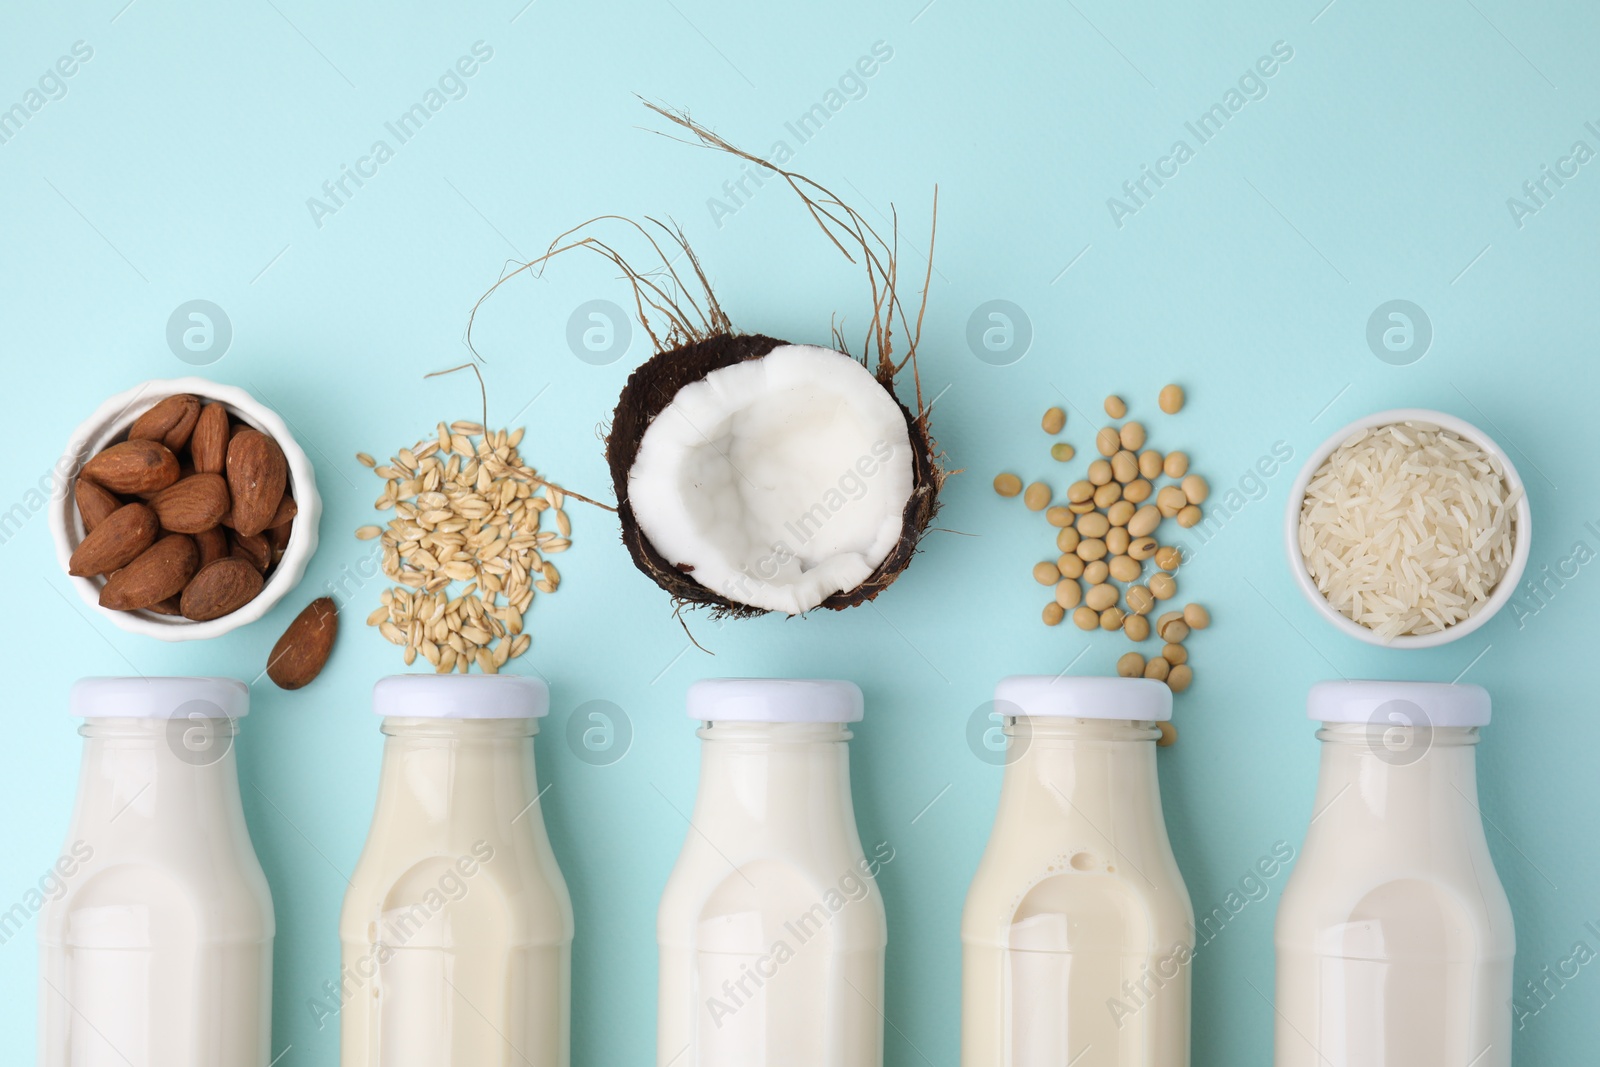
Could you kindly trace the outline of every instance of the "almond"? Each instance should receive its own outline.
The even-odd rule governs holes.
[[[192,538],[182,534],[170,534],[157,541],[124,567],[113,574],[101,590],[99,602],[102,607],[117,610],[136,610],[149,607],[181,592],[198,569],[198,550]]]
[[[190,441],[190,456],[196,472],[220,474],[224,472],[226,455],[230,433],[227,409],[220,403],[208,403],[201,408]]]
[[[263,586],[263,577],[249,561],[232,556],[215,560],[199,570],[184,588],[181,598],[181,612],[185,617],[195,621],[208,621],[231,613],[252,600],[259,594]]]
[[[95,527],[109,515],[122,506],[121,500],[104,488],[85,478],[80,477],[75,480],[74,493],[77,508],[86,533],[93,531]]]
[[[287,482],[287,462],[280,447],[272,438],[254,429],[245,429],[235,435],[229,443],[226,461],[227,482],[232,501],[232,518],[234,529],[243,535],[256,535],[268,527],[281,502]]]
[[[307,685],[320,673],[329,658],[338,628],[337,608],[331,598],[324,597],[313,601],[293,620],[272,649],[267,667],[267,673],[274,683],[285,690],[295,690]]]
[[[285,492],[274,514],[266,526],[268,530],[286,526],[292,523],[298,512],[298,508],[293,496]]]
[[[217,559],[224,558],[230,555],[231,547],[227,534],[220,526],[199,532],[195,537],[200,555],[200,564],[202,568]]]
[[[149,501],[163,528],[171,532],[193,534],[216,527],[220,518],[229,510],[229,495],[227,483],[220,474],[204,473],[183,478],[158,493]]]
[[[271,562],[274,566],[280,561],[287,548],[291,537],[292,523],[288,523],[269,528],[264,534],[272,550]]]
[[[181,616],[181,601],[179,596],[173,596],[149,606],[146,610],[156,614],[168,616]]]
[[[111,446],[89,459],[80,474],[111,492],[133,494],[156,491],[165,488],[179,479],[180,467],[176,455],[159,442],[151,440],[128,440]]]
[[[175,394],[160,401],[136,419],[129,431],[128,437],[131,441],[145,439],[159,441],[174,452],[187,446],[200,412],[200,402],[195,396],[188,394]]]
[[[97,524],[72,553],[69,563],[69,575],[80,576],[106,574],[128,565],[155,542],[159,529],[157,514],[144,504],[131,503],[117,508]]]
[[[262,534],[246,535],[235,532],[229,535],[230,547],[230,555],[247,561],[263,575],[272,562],[272,549],[266,537]]]

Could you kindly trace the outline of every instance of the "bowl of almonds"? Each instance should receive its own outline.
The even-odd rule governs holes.
[[[50,523],[58,558],[82,598],[125,630],[173,641],[215,637],[261,617],[299,582],[315,549],[321,507],[310,462],[279,416],[240,388],[191,377],[149,381],[109,399],[76,430],[58,467],[71,489],[52,502]]]

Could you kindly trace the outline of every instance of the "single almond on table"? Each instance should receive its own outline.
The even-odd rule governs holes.
[[[197,473],[181,479],[156,494],[150,501],[150,505],[160,520],[161,526],[171,532],[193,534],[216,527],[220,519],[229,509],[229,493],[226,481],[221,475],[213,473]]]
[[[229,535],[230,555],[247,561],[264,575],[272,561],[272,551],[270,543],[263,534],[245,535],[235,531]]]
[[[232,501],[231,516],[234,530],[243,535],[256,535],[268,527],[277,511],[287,484],[287,462],[280,447],[272,438],[256,430],[247,428],[236,434],[229,443],[226,461],[227,482]]]
[[[136,610],[146,608],[180,593],[198,570],[199,554],[193,539],[183,534],[170,534],[157,541],[125,566],[111,575],[100,594],[99,602],[102,607],[118,610]]]
[[[232,613],[256,597],[263,587],[263,576],[249,561],[235,557],[225,557],[211,562],[198,571],[183,590],[180,605],[183,616],[194,621],[208,621]]]
[[[338,629],[337,609],[332,598],[324,597],[313,601],[293,620],[272,649],[267,668],[268,675],[281,689],[294,690],[305,686],[319,674],[328,660]]]
[[[128,437],[131,441],[145,439],[159,441],[174,452],[186,446],[196,425],[201,408],[198,398],[189,394],[175,394],[160,401],[136,419],[129,431]]]
[[[121,500],[112,493],[101,486],[83,477],[75,479],[74,495],[77,508],[86,533],[92,532],[99,523],[123,505]]]
[[[160,526],[156,513],[145,504],[131,503],[120,507],[98,522],[73,552],[69,561],[68,573],[74,576],[88,576],[111,573],[130,564],[156,541]]]
[[[201,407],[190,441],[190,455],[196,472],[219,474],[224,473],[226,456],[230,434],[230,428],[227,410],[221,403],[213,402]]]
[[[158,491],[176,482],[180,474],[180,464],[175,454],[159,442],[151,440],[129,440],[112,445],[89,459],[80,474],[111,492],[133,494]]]
[[[200,566],[203,568],[215,560],[229,556],[231,552],[231,546],[227,532],[217,525],[216,527],[196,533],[195,538],[200,554]]]

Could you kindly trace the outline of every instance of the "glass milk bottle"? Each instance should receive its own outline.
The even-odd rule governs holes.
[[[232,678],[83,678],[71,689],[70,711],[84,719],[81,773],[63,860],[71,859],[63,893],[45,905],[38,923],[41,958],[39,1064],[43,1067],[266,1067],[269,1061],[273,910],[267,883],[245,828],[234,749],[236,721],[248,711],[248,689]]]
[[[1021,676],[1003,679],[996,688],[996,708],[1005,720],[1007,751],[996,822],[966,900],[963,917],[962,1067],[1185,1067],[1189,1062],[1193,911],[1165,829],[1156,770],[1157,722],[1171,719],[1172,696],[1164,683],[1142,679]]]
[[[1478,807],[1474,751],[1480,728],[1490,722],[1490,697],[1480,686],[1356,681],[1320,683],[1309,693],[1309,717],[1320,722],[1321,766],[1311,826],[1278,908],[1275,937],[1277,959],[1275,1067],[1507,1067],[1511,1063],[1513,926],[1509,904],[1491,861]]]
[[[658,913],[659,960],[658,1065],[676,1067],[880,1067],[883,1055],[884,909],[873,877],[893,856],[883,845],[869,862],[858,837],[849,782],[846,724],[862,720],[862,693],[852,682],[820,680],[722,679],[696,682],[688,693],[688,715],[702,722],[699,788],[683,849],[668,881]]]
[[[402,675],[381,679],[374,688],[373,703],[386,735],[375,811],[368,838],[349,885],[339,925],[342,948],[341,1066],[351,1067],[567,1067],[570,1053],[570,957],[574,923],[570,899],[551,847],[538,803],[533,747],[538,718],[548,714],[548,690],[538,679],[508,675]]]

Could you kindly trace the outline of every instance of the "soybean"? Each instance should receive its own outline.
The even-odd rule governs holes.
[[[1169,485],[1160,489],[1156,495],[1156,506],[1164,517],[1175,517],[1181,509],[1187,505],[1187,499],[1178,487]]]
[[[1155,599],[1150,590],[1144,586],[1135,585],[1128,588],[1124,594],[1129,608],[1137,615],[1142,616],[1153,610]]]
[[[1092,499],[1097,507],[1106,508],[1121,499],[1122,493],[1122,487],[1116,481],[1098,487]]]
[[[1189,636],[1189,629],[1180,616],[1177,618],[1168,620],[1165,624],[1158,624],[1156,629],[1159,637],[1164,641],[1171,644],[1179,644]]]
[[[1042,620],[1046,626],[1055,626],[1060,624],[1065,616],[1065,611],[1062,606],[1054,602],[1046,604],[1042,612]]]
[[[1153,486],[1148,480],[1141,478],[1127,484],[1123,491],[1123,498],[1136,504],[1142,503],[1150,497],[1153,491]]]
[[[1098,512],[1091,512],[1076,517],[1076,528],[1081,537],[1092,538],[1103,538],[1111,528],[1110,522],[1106,516]]]
[[[1185,452],[1178,451],[1167,453],[1163,463],[1163,471],[1169,478],[1180,479],[1187,473],[1189,460]]]
[[[1132,614],[1126,617],[1123,624],[1123,630],[1130,640],[1137,642],[1141,642],[1147,639],[1150,633],[1150,627],[1148,619],[1144,615]]]
[[[1084,574],[1085,568],[1085,562],[1073,552],[1069,551],[1058,558],[1057,569],[1062,577],[1068,579],[1076,579]]]
[[[1106,513],[1108,520],[1113,527],[1125,527],[1131,519],[1136,510],[1134,503],[1129,501],[1125,498],[1111,504]]]
[[[1187,662],[1188,654],[1184,645],[1168,643],[1163,647],[1162,656],[1173,666],[1181,665]]]
[[[1199,504],[1205,501],[1209,492],[1208,482],[1201,476],[1197,474],[1189,474],[1182,479],[1181,488],[1186,497],[1191,504]]]
[[[1126,529],[1119,527],[1112,527],[1103,538],[1106,542],[1109,554],[1115,557],[1126,558],[1126,554],[1132,540]]]
[[[1170,574],[1158,572],[1152,575],[1148,584],[1151,594],[1158,600],[1170,599],[1176,592],[1176,583]]]
[[[1146,660],[1139,652],[1128,652],[1119,658],[1116,665],[1118,675],[1125,678],[1137,678],[1143,675]]]
[[[1009,473],[1003,473],[996,476],[993,482],[994,489],[1000,496],[1009,498],[1017,496],[1022,490],[1022,481],[1017,475]]]
[[[1045,518],[1050,525],[1060,528],[1068,527],[1073,524],[1075,517],[1067,507],[1058,505],[1048,508],[1045,513]]]
[[[1100,613],[1099,620],[1100,627],[1104,630],[1109,631],[1120,630],[1124,624],[1125,614],[1119,607],[1113,606]]]
[[[1160,525],[1163,515],[1158,505],[1151,505],[1147,504],[1137,509],[1128,524],[1127,528],[1130,535],[1136,538],[1142,538],[1148,536]]]
[[[1099,584],[1091,587],[1084,596],[1083,603],[1096,611],[1101,612],[1117,604],[1119,597],[1117,588],[1108,584]]]
[[[1142,424],[1136,421],[1130,421],[1122,426],[1119,432],[1120,439],[1124,448],[1136,452],[1143,447],[1146,440],[1146,431]]]
[[[1024,504],[1029,510],[1036,511],[1044,510],[1049,504],[1051,497],[1049,486],[1042,482],[1036,482],[1029,485],[1023,495]]]
[[[1133,452],[1123,449],[1114,454],[1110,461],[1113,474],[1117,482],[1125,485],[1137,479],[1140,474],[1137,457]]]
[[[1165,681],[1169,677],[1170,665],[1163,657],[1155,656],[1147,662],[1144,673],[1145,678],[1161,681]]]
[[[1034,579],[1043,585],[1053,585],[1058,579],[1057,569],[1054,563],[1041,562],[1034,565],[1032,572]]]
[[[1045,432],[1052,435],[1060,433],[1066,422],[1066,412],[1058,406],[1052,406],[1046,410],[1043,416],[1041,425]]]
[[[1077,581],[1068,579],[1057,583],[1055,589],[1055,603],[1064,609],[1074,609],[1082,602],[1082,591]]]
[[[1109,566],[1103,559],[1085,563],[1082,575],[1083,580],[1090,585],[1104,584],[1109,576]]]
[[[1203,519],[1203,514],[1200,508],[1193,504],[1189,504],[1179,510],[1175,519],[1181,528],[1191,528],[1199,523]]]
[[[1102,456],[1109,457],[1121,448],[1119,432],[1115,427],[1104,427],[1098,433],[1096,439],[1096,447]]]
[[[1060,462],[1067,462],[1073,459],[1075,455],[1075,449],[1071,444],[1064,442],[1059,442],[1052,445],[1050,452],[1052,458]]]
[[[1183,616],[1185,621],[1192,630],[1203,630],[1210,625],[1211,619],[1208,611],[1203,605],[1196,603],[1190,603],[1183,608]]]
[[[1163,454],[1156,450],[1145,450],[1139,454],[1138,460],[1140,473],[1144,478],[1154,479],[1163,473]]]
[[[1160,390],[1158,397],[1158,403],[1161,410],[1167,414],[1175,414],[1181,410],[1185,402],[1185,393],[1181,386],[1174,384],[1168,384]]]
[[[1108,552],[1104,541],[1097,538],[1083,538],[1077,547],[1076,552],[1078,556],[1087,562],[1103,559]]]
[[[1177,737],[1176,727],[1169,721],[1161,721],[1156,724],[1160,734],[1156,742],[1158,747],[1169,747],[1176,743]]]
[[[1126,415],[1127,407],[1124,401],[1118,396],[1113,394],[1106,397],[1104,403],[1104,409],[1110,417],[1120,419]]]
[[[1074,526],[1069,526],[1062,529],[1057,536],[1056,545],[1061,552],[1072,552],[1076,547],[1080,539],[1080,535]]]
[[[1141,562],[1151,558],[1157,553],[1158,545],[1154,538],[1146,536],[1133,539],[1130,543],[1127,554],[1137,561]]]
[[[1090,481],[1080,480],[1069,485],[1067,492],[1067,498],[1072,503],[1082,503],[1088,501],[1092,498],[1095,486]]]
[[[1193,668],[1187,664],[1182,664],[1172,668],[1167,679],[1167,684],[1174,693],[1180,693],[1186,690],[1193,682]]]
[[[1093,485],[1097,487],[1110,483],[1114,477],[1111,465],[1107,460],[1102,459],[1094,461],[1089,465],[1086,476],[1088,481]]]
[[[1158,567],[1167,572],[1175,571],[1181,563],[1181,550],[1173,546],[1162,546],[1155,552],[1154,559]]]
[[[1085,606],[1080,606],[1072,612],[1073,623],[1081,630],[1091,631],[1099,627],[1099,617],[1097,613]]]
[[[1085,514],[1095,510],[1096,506],[1091,498],[1085,501],[1069,503],[1068,507],[1075,515],[1080,514]]]
[[[1118,554],[1113,557],[1109,565],[1110,576],[1119,582],[1126,583],[1137,581],[1141,573],[1142,569],[1137,561],[1124,554]]]

